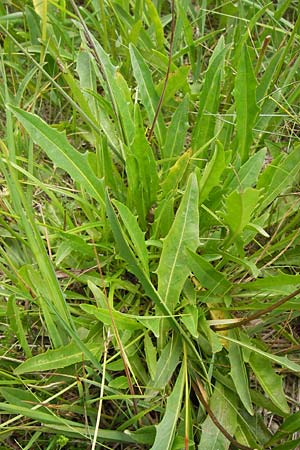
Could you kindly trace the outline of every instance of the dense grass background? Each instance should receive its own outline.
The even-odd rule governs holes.
[[[299,134],[299,2],[290,0],[274,1],[176,1],[146,0],[38,1],[4,0],[0,5],[0,145],[1,149],[0,244],[0,332],[1,336],[0,371],[1,449],[66,449],[101,448],[167,450],[298,449],[300,424],[298,377],[300,369],[299,294],[300,277],[299,184],[300,155]]]

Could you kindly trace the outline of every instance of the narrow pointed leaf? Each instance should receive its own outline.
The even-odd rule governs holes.
[[[225,161],[225,154],[224,149],[221,143],[217,143],[215,151],[212,157],[205,167],[204,171],[199,178],[199,204],[202,204],[207,198],[210,192],[213,188],[219,184],[220,178],[226,166]]]
[[[226,202],[226,207],[227,211],[224,216],[224,221],[229,227],[231,231],[233,236],[238,236],[244,229],[250,221],[251,216],[254,210],[257,206],[260,194],[258,190],[252,188],[248,188],[241,192],[234,191],[227,197]]]
[[[163,243],[162,253],[157,271],[158,277],[158,292],[168,307],[173,311],[177,303],[185,281],[190,271],[187,262],[186,247],[196,249],[199,242],[198,232],[199,224],[198,199],[198,186],[195,174],[191,174],[184,195],[182,199],[173,224],[168,234]]]
[[[224,66],[224,64],[227,48],[225,47],[223,35],[217,45],[211,58],[205,77],[199,100],[199,109],[196,123],[192,135],[192,147],[195,152],[201,148],[215,136],[216,119],[219,107],[220,99],[220,92]]]
[[[249,414],[253,415],[254,413],[251,401],[249,386],[248,376],[243,358],[243,355],[240,347],[236,344],[231,342],[229,346],[228,352],[231,368],[230,374],[236,388],[236,390],[243,404],[249,413]]]
[[[266,149],[261,149],[256,153],[249,158],[242,166],[239,170],[237,175],[234,176],[228,187],[232,192],[235,188],[244,189],[249,187],[253,187],[257,182],[259,175],[264,163],[267,151]]]
[[[104,190],[102,182],[95,175],[89,165],[87,158],[76,150],[68,141],[65,135],[52,128],[45,122],[37,116],[10,105],[9,108],[24,127],[34,142],[42,148],[55,165],[63,169],[91,195],[95,199],[101,204],[104,204]]]
[[[175,337],[167,343],[162,351],[160,356],[157,362],[156,368],[156,372],[152,381],[149,383],[150,387],[150,392],[164,389],[171,378],[175,370],[179,363],[182,352],[182,343],[179,337]]]
[[[286,191],[292,184],[298,176],[300,169],[300,163],[299,154],[300,148],[297,143],[289,154],[282,154],[271,163],[265,170],[258,179],[257,186],[258,189],[264,189],[265,193],[259,206],[259,210],[263,210],[279,195]]]
[[[252,345],[245,342],[234,339],[227,336],[222,336],[222,339],[229,340],[227,341],[233,342],[248,350],[248,351],[252,351],[278,364],[283,367],[295,372],[299,372],[300,370],[300,365],[290,360],[286,357],[282,357],[268,353]]]
[[[189,249],[187,252],[188,256],[187,263],[190,269],[194,274],[203,287],[210,291],[211,293],[222,296],[227,293],[231,289],[231,284],[222,273],[215,269],[211,263],[210,263],[200,255],[197,254]]]
[[[242,49],[239,62],[235,84],[234,93],[236,107],[237,121],[238,152],[242,161],[245,162],[248,158],[250,147],[253,141],[253,129],[259,110],[256,101],[256,90],[257,84],[250,57],[248,51],[246,44]]]
[[[188,113],[189,99],[187,95],[177,108],[173,116],[170,124],[167,130],[165,146],[162,149],[162,154],[163,158],[170,158],[177,157],[181,153],[183,149],[187,131],[189,123],[188,122]],[[165,167],[168,167],[172,164],[169,162],[165,164]]]
[[[231,403],[234,402],[234,399],[228,390],[225,389],[221,384],[217,383],[213,394],[210,400],[210,408],[219,422],[226,430],[230,435],[234,435],[237,423],[237,414]],[[197,450],[228,450],[230,443],[228,439],[224,435],[216,426],[210,417],[208,415],[202,426],[202,433],[200,443]]]
[[[107,193],[106,198],[106,204],[108,217],[120,254],[124,258],[133,274],[135,274],[145,290],[145,292],[153,301],[158,309],[167,316],[170,322],[177,331],[180,336],[185,340],[203,371],[203,373],[208,377],[206,368],[200,355],[189,336],[173,315],[170,309],[162,299],[149,278],[144,272],[133,253],[128,244],[125,237],[108,195]]]
[[[256,353],[252,353],[249,360],[250,365],[259,382],[268,396],[277,407],[285,414],[289,414],[290,412],[283,389],[282,379],[275,371],[270,360],[266,360],[266,358]]]
[[[143,58],[137,49],[131,44],[129,48],[134,75],[137,82],[143,104],[147,112],[150,125],[153,121],[159,101],[159,97],[155,90],[150,71]],[[166,131],[162,116],[163,115],[159,114],[155,129],[155,132],[160,145],[163,145],[165,139],[165,135]]]
[[[55,425],[55,429],[64,426],[63,431],[67,433],[69,432],[77,434],[79,438],[86,437],[90,440],[91,434],[86,434],[87,432],[86,427],[81,426],[78,422],[72,421],[51,413],[45,413],[37,409],[32,409],[13,404],[4,403],[0,402],[0,408],[1,414],[15,414],[30,418],[37,421],[39,423],[49,424],[51,429],[51,425]],[[119,431],[100,429],[98,429],[98,439],[100,440],[130,443],[136,443],[136,440],[125,433]]]
[[[48,351],[28,359],[17,367],[14,372],[15,374],[19,375],[30,372],[45,371],[67,367],[76,363],[84,361],[83,360],[84,355],[82,351],[75,342],[71,342],[63,347]],[[85,344],[89,350],[95,355],[99,356],[102,350],[102,345],[99,341],[98,343]]]
[[[148,262],[148,255],[147,248],[145,242],[145,236],[144,234],[138,225],[136,218],[129,209],[123,204],[117,201],[113,201],[118,210],[128,233],[133,244],[136,254],[140,260],[146,273],[150,272],[149,271]]]
[[[181,408],[183,391],[184,385],[184,368],[182,364],[181,369],[172,392],[168,398],[164,416],[160,424],[156,426],[156,430],[157,430],[155,439],[154,444],[151,448],[151,450],[171,450],[175,435],[176,431],[176,427],[180,412]]]
[[[95,50],[101,62],[106,84],[106,88],[109,99],[113,104],[114,110],[117,115],[117,119],[120,124],[120,132],[124,131],[125,137],[128,144],[132,141],[134,134],[133,111],[133,107],[131,99],[127,96],[128,87],[122,75],[118,72],[117,67],[113,65],[108,55],[98,41],[91,35]],[[125,89],[123,88],[125,83]]]

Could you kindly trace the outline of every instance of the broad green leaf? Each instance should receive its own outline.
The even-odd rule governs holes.
[[[199,225],[198,198],[198,189],[197,180],[195,174],[191,174],[188,181],[187,186],[179,207],[173,224],[166,238],[164,239],[162,253],[157,271],[158,277],[158,290],[159,294],[169,308],[173,311],[178,301],[182,289],[189,272],[187,261],[186,249],[187,247],[196,249],[199,243],[198,231]]]
[[[108,195],[107,193],[106,202],[107,212],[111,227],[121,256],[124,258],[128,265],[129,269],[138,279],[144,288],[145,290],[145,294],[151,298],[159,310],[168,317],[168,319],[180,336],[184,339],[202,370],[206,377],[208,377],[206,369],[201,356],[195,347],[190,337],[173,315],[168,307],[154,287],[149,277],[145,274],[130,248],[124,236],[121,226],[115,213]]]
[[[65,346],[39,354],[28,359],[19,365],[15,370],[15,374],[20,375],[24,373],[41,371],[45,371],[67,367],[74,364],[82,361],[85,355],[75,342],[71,342]],[[86,347],[95,355],[99,356],[103,348],[103,344],[99,342],[97,343],[85,343]]]
[[[89,281],[88,279],[87,284],[93,295],[96,301],[98,307],[102,308],[106,308],[107,306],[107,299],[104,294],[103,289],[101,289],[97,286],[90,280]]]
[[[299,372],[300,370],[300,365],[295,363],[287,358],[286,356],[284,357],[277,356],[263,351],[256,347],[245,342],[234,339],[224,335],[222,335],[222,339],[224,339],[237,344],[249,351],[252,351],[275,363],[279,364],[279,365],[288,369],[295,372]]]
[[[194,274],[202,286],[210,291],[210,293],[222,296],[223,297],[231,288],[231,284],[222,273],[215,269],[212,264],[205,259],[201,256],[195,253],[188,249],[188,256],[187,263],[189,268]]]
[[[136,48],[132,44],[131,43],[129,47],[134,76],[137,82],[143,104],[147,112],[150,124],[152,124],[155,115],[159,100],[159,98],[154,87],[152,79],[150,70],[142,56]],[[164,144],[166,131],[165,126],[161,113],[160,113],[157,120],[155,129],[155,133],[159,143],[161,147]]]
[[[282,379],[275,371],[270,360],[268,360],[264,357],[256,353],[252,353],[250,356],[249,363],[254,373],[260,384],[268,396],[277,407],[285,414],[289,414],[290,410],[283,390]]]
[[[105,185],[111,188],[113,193],[116,198],[121,199],[125,197],[126,188],[123,180],[119,172],[117,166],[113,163],[112,153],[109,149],[106,141],[103,137],[101,152],[101,160],[103,165],[103,169],[104,181]]]
[[[34,142],[42,148],[55,165],[63,169],[91,195],[95,199],[102,205],[104,202],[104,190],[102,182],[95,176],[93,171],[90,167],[87,160],[86,155],[80,154],[68,141],[65,134],[59,132],[52,128],[37,116],[10,105],[9,108],[24,127]]]
[[[131,240],[133,244],[135,251],[143,266],[145,273],[149,274],[148,259],[148,254],[145,242],[145,238],[144,234],[141,230],[137,223],[136,218],[129,209],[124,205],[117,201],[112,202],[117,208]]]
[[[274,413],[280,417],[283,417],[287,415],[282,412],[282,409],[278,408],[273,402],[273,401],[264,394],[262,390],[257,390],[257,388],[253,388],[255,389],[251,389],[250,394],[251,392],[251,399],[252,401],[256,406],[264,409]]]
[[[240,443],[251,448],[255,448],[257,447],[256,443],[256,439],[254,440],[251,435],[251,437],[249,437],[249,433],[247,428],[247,430],[242,429],[244,428],[238,424],[235,433],[235,439]]]
[[[221,176],[226,166],[225,163],[225,153],[222,144],[218,142],[213,155],[205,167],[203,171],[199,177],[199,205],[201,205],[207,198],[210,192],[213,188],[219,184]]]
[[[143,426],[135,431],[131,431],[126,429],[126,435],[131,436],[135,441],[136,442],[141,444],[145,444],[148,446],[152,445],[155,439],[156,431],[154,425],[150,425],[152,426]]]
[[[231,368],[230,373],[232,379],[236,388],[237,393],[239,396],[243,404],[249,413],[249,414],[253,415],[254,413],[251,401],[249,386],[248,376],[243,358],[242,352],[240,347],[236,344],[231,342],[228,349],[228,354]]]
[[[159,337],[160,329],[160,317],[158,317],[155,315],[151,316],[135,316],[138,322],[142,324],[142,325],[153,333],[156,338]]]
[[[242,49],[236,75],[234,93],[236,108],[236,112],[237,116],[236,120],[238,147],[238,153],[242,162],[247,161],[251,145],[253,141],[253,128],[257,118],[259,111],[256,101],[256,90],[257,84],[248,50],[246,44]]]
[[[197,120],[192,133],[192,147],[194,152],[200,149],[216,135],[215,131],[218,111],[220,100],[220,91],[224,68],[224,63],[227,50],[224,43],[224,37],[222,36],[219,41],[210,60],[209,66],[206,73],[204,82],[199,99],[199,107]]]
[[[229,434],[233,436],[237,425],[237,414],[234,408],[234,399],[230,392],[219,383],[217,381],[215,389],[209,403],[210,403],[210,408],[217,419]],[[197,450],[228,450],[230,443],[221,431],[216,427],[209,415],[207,417],[202,425],[202,431],[200,443]]]
[[[140,345],[131,343],[126,349],[127,363],[129,366],[131,372],[139,383],[144,386],[148,385],[149,379],[149,374],[145,366],[145,360],[144,356],[141,352]],[[126,331],[123,335],[125,336]]]
[[[184,373],[184,366],[182,365],[178,376],[172,392],[168,398],[163,419],[156,427],[156,435],[154,443],[150,450],[159,450],[163,449],[167,450],[171,450],[175,435],[176,431],[176,427],[180,412],[181,409],[183,390],[185,382]]]
[[[224,221],[229,227],[232,234],[231,239],[240,235],[244,229],[249,223],[254,210],[257,206],[260,195],[259,191],[253,188],[248,188],[241,192],[234,191],[227,197],[226,202],[226,212],[224,215]]]
[[[172,119],[167,131],[165,144],[162,148],[162,158],[171,158],[179,156],[183,149],[187,131],[189,123],[188,122],[188,116],[189,98],[190,97],[186,96],[181,103],[180,103],[172,117]],[[167,168],[171,165],[171,162],[164,163],[164,167]]]

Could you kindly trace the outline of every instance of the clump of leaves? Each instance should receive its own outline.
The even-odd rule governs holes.
[[[295,449],[298,445],[299,416],[283,388],[284,378],[298,372],[299,336],[291,324],[297,322],[299,314],[299,149],[298,138],[299,58],[297,54],[300,21],[295,2],[205,2],[205,7],[193,2],[127,1],[117,2],[93,2],[79,7],[76,2],[9,2],[0,6],[1,49],[1,104],[5,107],[4,132],[0,140],[2,183],[0,227],[1,303],[1,391],[2,437],[8,446],[17,441],[28,448],[53,448],[116,445],[120,448],[184,449]],[[262,409],[277,417],[278,425],[275,431],[263,421]]]

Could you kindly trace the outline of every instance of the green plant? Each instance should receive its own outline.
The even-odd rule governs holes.
[[[74,1],[53,1],[4,3],[0,8],[1,54],[1,103],[5,111],[0,117],[3,128],[0,142],[2,183],[0,227],[1,309],[2,348],[1,353],[0,409],[2,414],[1,437],[8,444],[18,441],[23,448],[61,448],[66,445],[100,447],[168,449],[297,449],[300,413],[293,411],[282,380],[299,372],[297,324],[299,313],[299,151],[298,136],[299,62],[299,16],[296,2],[237,1],[174,2],[150,1],[92,1],[78,7]],[[275,433],[263,421],[262,409],[276,416],[280,425]],[[284,343],[279,350],[268,336]]]

